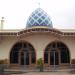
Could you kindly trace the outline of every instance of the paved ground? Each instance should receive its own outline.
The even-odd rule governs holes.
[[[11,74],[14,75],[75,75],[75,73],[65,72],[27,72],[29,73],[19,74]]]

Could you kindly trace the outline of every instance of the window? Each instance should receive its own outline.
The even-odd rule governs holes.
[[[36,63],[36,56],[35,51],[32,45],[26,42],[20,42],[16,44],[15,44],[12,49],[10,53],[10,63],[16,64],[20,63],[22,65],[29,65],[30,60],[31,62],[31,64]],[[31,56],[31,61],[30,59]]]

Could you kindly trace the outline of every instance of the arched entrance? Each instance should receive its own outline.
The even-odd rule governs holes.
[[[49,65],[61,65],[66,64],[64,65],[70,64],[70,55],[69,51],[67,47],[64,43],[60,42],[53,42],[49,44],[46,48],[44,54],[44,64]]]
[[[20,53],[20,65],[29,65],[29,56],[31,56],[28,51],[29,50],[23,49]]]
[[[59,65],[59,55],[58,51],[54,50],[51,50],[50,53],[50,65]]]
[[[31,44],[26,42],[19,42],[15,44],[12,49],[10,53],[10,64],[14,64],[25,65],[32,65],[36,64],[36,55],[35,50]]]

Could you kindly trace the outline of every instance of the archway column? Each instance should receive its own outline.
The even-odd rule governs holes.
[[[31,52],[29,50],[29,64],[31,65],[32,64],[31,61]]]
[[[48,53],[48,65],[50,65],[50,50]]]

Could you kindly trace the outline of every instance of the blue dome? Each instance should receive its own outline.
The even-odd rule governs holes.
[[[27,21],[26,28],[36,27],[34,26],[38,27],[37,26],[41,27],[39,26],[51,28],[54,26],[52,26],[52,22],[46,12],[43,12],[45,11],[40,8],[38,8],[33,12],[32,13],[29,17]]]

